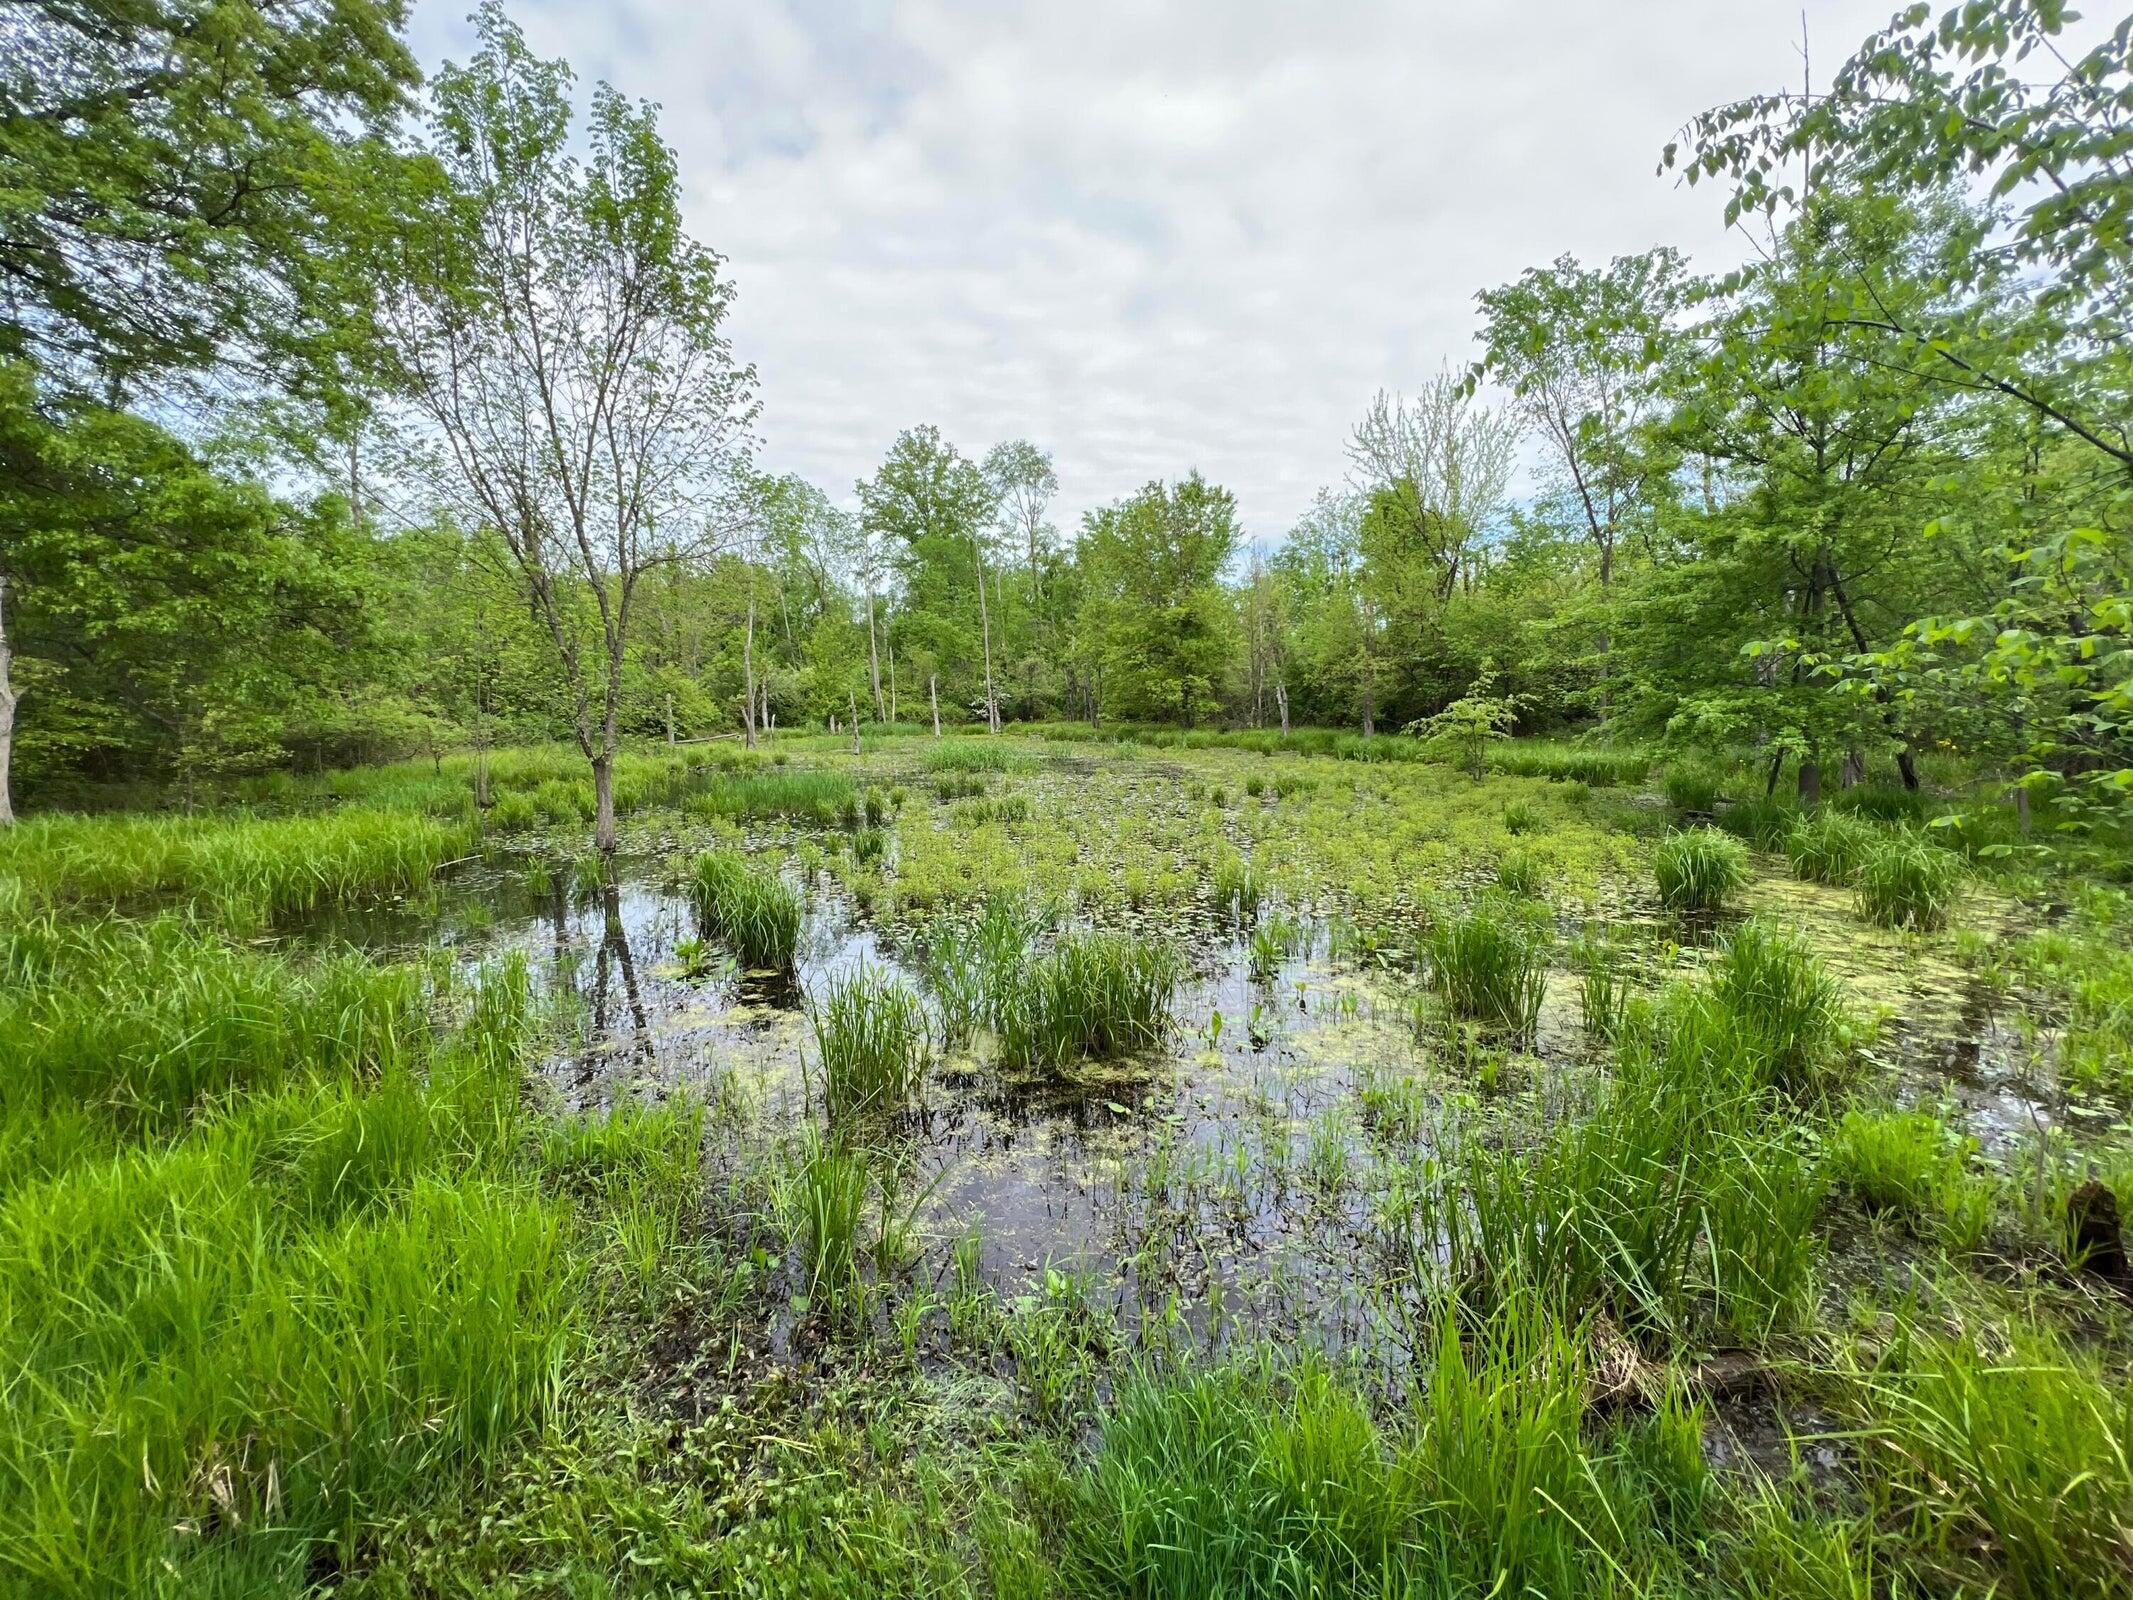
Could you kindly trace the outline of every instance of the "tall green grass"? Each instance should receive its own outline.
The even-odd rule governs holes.
[[[924,765],[930,771],[944,773],[999,773],[1028,770],[1036,764],[1036,758],[1027,750],[990,738],[958,737],[930,747],[924,757]]]
[[[1906,1317],[1892,1342],[1875,1354],[1853,1352],[1838,1388],[1871,1468],[1864,1481],[1883,1522],[1899,1531],[1915,1569],[1947,1592],[2082,1596],[2125,1594],[2133,1581],[2133,1383],[2038,1322],[2019,1322],[1991,1339],[1933,1331]]]
[[[683,809],[694,816],[749,821],[780,817],[824,827],[836,825],[859,794],[853,779],[845,773],[799,769],[783,769],[766,772],[747,772],[719,778],[683,802]]]
[[[1486,758],[1489,769],[1511,775],[1546,778],[1557,781],[1580,781],[1597,787],[1641,784],[1652,765],[1648,754],[1640,751],[1535,739],[1520,739],[1491,745]]]
[[[1759,1086],[1773,1087],[1797,1098],[1809,1098],[1827,1091],[1846,1066],[1857,1024],[1844,1002],[1839,984],[1801,938],[1766,918],[1751,918],[1733,932],[1710,972],[1710,990],[1722,1009],[1725,1032],[1724,1044]]]
[[[1908,831],[1889,834],[1863,856],[1856,875],[1856,894],[1861,913],[1878,924],[1911,931],[1932,931],[1944,927],[1959,895],[1967,871],[1963,858]]]
[[[714,851],[698,856],[690,875],[690,888],[707,932],[731,947],[744,967],[785,972],[792,971],[803,919],[802,896],[773,872],[759,868],[736,851]]]
[[[1057,1066],[1079,1058],[1109,1058],[1160,1045],[1171,1027],[1170,1004],[1182,969],[1178,955],[1167,943],[1131,935],[1082,931],[1063,934],[1052,948],[1029,961],[1018,980],[1004,993],[995,1025],[1003,1060],[1012,1067]]]
[[[1825,807],[1797,821],[1784,841],[1786,852],[1795,875],[1806,881],[1847,886],[1855,881],[1863,863],[1883,835],[1873,823],[1860,816]]]
[[[1745,848],[1738,839],[1711,827],[1701,826],[1668,835],[1655,850],[1654,869],[1660,900],[1673,911],[1707,913],[1720,909],[1752,877]]]
[[[8,1397],[0,1412],[0,1591],[34,1593],[297,1592],[319,1547],[351,1561],[363,1529],[379,1514],[429,1492],[440,1476],[478,1467],[553,1412],[559,1385],[587,1333],[593,1253],[571,1248],[580,1218],[575,1202],[545,1192],[518,1091],[530,993],[520,966],[451,999],[464,1021],[423,1051],[421,1072],[388,1060],[368,1087],[314,1072],[219,1103],[170,1139],[137,1148],[91,1150],[0,1195],[0,1362]],[[634,1131],[694,1151],[689,1127],[659,1122]],[[170,1046],[184,1049],[189,1020],[179,1011],[162,1019]],[[156,1022],[138,1005],[128,1026],[145,1041]],[[694,1176],[693,1160],[657,1164]]]
[[[1531,1035],[1544,996],[1548,961],[1553,942],[1551,920],[1544,906],[1489,894],[1468,910],[1439,919],[1422,937],[1429,984],[1454,1015],[1525,1038]]]
[[[120,907],[162,898],[182,901],[246,930],[353,898],[409,890],[427,883],[439,866],[471,848],[472,826],[403,812],[350,808],[313,816],[244,818],[119,815],[34,817],[0,833],[0,879],[14,878],[36,903]]]
[[[1129,1384],[1105,1420],[1100,1453],[1074,1484],[1064,1523],[1061,1577],[1067,1593],[1169,1600],[1293,1600],[1296,1596],[1617,1595],[1696,1592],[1685,1557],[1668,1543],[1672,1513],[1701,1503],[1709,1478],[1695,1445],[1698,1414],[1677,1402],[1637,1429],[1601,1425],[1589,1406],[1593,1361],[1581,1334],[1528,1296],[1471,1325],[1448,1315],[1436,1322],[1405,1424],[1382,1425],[1357,1389],[1318,1360],[1284,1363],[1256,1352],[1205,1370],[1149,1373]]]
[[[849,977],[830,984],[810,1009],[822,1074],[825,1103],[833,1120],[897,1111],[909,1105],[919,1091],[927,1060],[927,1023],[917,994],[902,981],[875,969],[862,969]]]
[[[48,912],[20,916],[0,930],[0,1158],[0,1192],[15,1179],[53,1169],[78,1140],[100,1148],[114,1138],[176,1133],[197,1113],[238,1093],[318,1080],[372,1080],[421,1065],[431,1044],[432,979],[420,964],[376,964],[352,953],[327,953],[304,961],[271,949],[231,944],[198,921],[170,914],[142,923],[109,919],[79,921]]]

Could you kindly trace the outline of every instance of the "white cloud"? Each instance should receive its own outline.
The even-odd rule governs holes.
[[[1006,0],[542,1],[513,7],[535,48],[663,106],[663,128],[680,153],[694,230],[728,257],[740,290],[733,338],[763,380],[765,459],[847,498],[902,426],[931,421],[973,455],[1000,438],[1027,435],[1056,454],[1065,521],[1152,478],[1198,469],[1235,490],[1252,535],[1276,537],[1343,468],[1343,439],[1375,388],[1413,386],[1443,361],[1472,357],[1473,294],[1566,251],[1589,261],[1670,242],[1707,267],[1734,260],[1715,193],[1654,175],[1660,149],[1688,117],[1712,103],[1798,81],[1799,0],[1539,0],[1523,5],[1102,0],[1067,7]],[[1809,0],[1807,24],[1823,73],[1887,18],[1892,0]],[[414,41],[428,63],[466,53],[466,28],[435,6],[417,18]]]

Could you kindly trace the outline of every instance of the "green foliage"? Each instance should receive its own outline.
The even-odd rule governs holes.
[[[753,867],[745,856],[729,850],[699,855],[691,870],[690,887],[707,933],[729,946],[745,967],[786,972],[792,971],[803,919],[802,896],[774,872]]]
[[[0,878],[13,878],[39,903],[127,906],[165,897],[185,901],[238,928],[256,928],[274,919],[309,914],[352,899],[421,887],[444,862],[464,852],[473,837],[468,825],[352,806],[313,817],[234,819],[124,815],[39,817],[0,832]]]
[[[1173,948],[1159,941],[1124,934],[1078,931],[1061,935],[1052,948],[1029,961],[1019,980],[1002,994],[995,1022],[1003,1061],[1011,1067],[1059,1067],[1080,1059],[1105,1059],[1159,1046],[1172,1027],[1169,1008],[1182,966]]]
[[[1701,826],[1668,835],[1654,854],[1654,872],[1660,899],[1670,910],[1703,914],[1718,910],[1752,877],[1746,851],[1738,840],[1713,828]]]
[[[1866,853],[1857,870],[1856,887],[1860,913],[1881,925],[1915,931],[1931,931],[1945,926],[1967,872],[1961,857],[1909,831],[1888,834]]]
[[[1796,876],[1808,881],[1836,885],[1850,885],[1856,881],[1866,858],[1877,848],[1884,834],[1871,823],[1846,812],[1826,808],[1798,819],[1785,839],[1786,852]]]
[[[1822,1171],[1835,1188],[1869,1213],[1889,1216],[1920,1232],[1938,1234],[1956,1249],[1975,1250],[1990,1222],[1991,1188],[1971,1179],[1965,1166],[1976,1142],[1959,1136],[1931,1112],[1847,1110],[1829,1136]]]
[[[722,777],[686,800],[685,809],[694,815],[748,821],[779,817],[826,827],[838,823],[857,792],[852,779],[841,773],[800,769],[788,769],[765,773],[745,773]]]
[[[1710,989],[1726,1014],[1730,1049],[1756,1082],[1805,1099],[1823,1092],[1846,1064],[1857,1026],[1844,1004],[1838,983],[1802,940],[1766,918],[1750,918],[1732,933],[1710,971]]]
[[[1423,950],[1430,985],[1455,1017],[1477,1022],[1521,1039],[1530,1037],[1544,993],[1552,936],[1545,907],[1486,896],[1467,911],[1440,919],[1423,936]]]
[[[809,1007],[822,1074],[824,1100],[832,1118],[842,1122],[858,1116],[887,1114],[906,1108],[918,1094],[927,1064],[927,1023],[917,995],[908,985],[878,970],[863,969],[831,984]]]
[[[1489,747],[1509,739],[1521,712],[1532,697],[1520,693],[1494,693],[1499,676],[1493,659],[1484,657],[1467,693],[1432,715],[1410,724],[1406,731],[1420,739],[1426,748],[1447,752],[1477,781],[1484,775]]]
[[[1664,772],[1663,785],[1668,804],[1678,810],[1709,814],[1715,807],[1724,785],[1724,774],[1716,768],[1696,763],[1679,764],[1670,762]]]

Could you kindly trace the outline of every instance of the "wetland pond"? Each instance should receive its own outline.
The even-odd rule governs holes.
[[[1605,1050],[1584,1023],[1574,951],[1580,935],[1603,929],[1633,988],[1695,973],[1741,913],[1766,913],[1804,932],[1877,1028],[1863,1055],[1900,1102],[1930,1102],[1992,1154],[2049,1128],[2057,1114],[2037,1082],[2040,1039],[2019,1029],[1938,942],[1865,937],[1843,891],[1792,882],[1766,863],[1736,914],[1717,924],[1684,924],[1625,874],[1602,874],[1583,896],[1554,901],[1550,964],[1534,1024],[1514,1045],[1432,1016],[1416,979],[1413,928],[1477,889],[1471,869],[1424,883],[1367,923],[1346,904],[1269,892],[1248,914],[1189,888],[1075,902],[1051,919],[1157,938],[1182,956],[1163,1046],[1044,1072],[1007,1071],[982,1032],[973,1046],[933,1050],[917,1097],[877,1139],[912,1272],[940,1286],[974,1274],[1004,1297],[1031,1296],[1064,1279],[1127,1324],[1158,1309],[1209,1344],[1298,1339],[1396,1365],[1412,1347],[1412,1199],[1465,1140],[1510,1141],[1573,1116],[1606,1070]],[[864,972],[892,976],[926,992],[928,930],[970,908],[890,909],[879,891],[899,881],[899,856],[972,827],[967,806],[900,797],[883,859],[857,868],[848,830],[779,824],[723,834],[800,893],[805,910],[791,972],[744,971],[710,936],[683,874],[691,849],[670,830],[640,828],[605,880],[584,861],[527,851],[458,864],[423,900],[346,913],[307,932],[383,950],[440,946],[464,969],[519,955],[569,1023],[539,1071],[564,1107],[587,1112],[684,1091],[712,1108],[710,1162],[732,1175],[769,1171],[825,1118],[812,1009],[831,987]],[[1036,806],[976,825],[1026,841],[1073,805],[1089,771],[1057,762],[1000,782]],[[1196,809],[1182,772],[1137,771],[1126,811],[1139,819]],[[1282,841],[1247,826],[1237,839],[1282,882]],[[797,1260],[780,1263],[804,1306]]]

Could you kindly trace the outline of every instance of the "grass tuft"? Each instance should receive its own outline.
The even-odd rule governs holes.
[[[1654,859],[1655,878],[1662,903],[1676,911],[1694,913],[1715,912],[1750,880],[1751,873],[1746,850],[1739,840],[1714,828],[1700,826],[1669,835],[1657,848]]]

